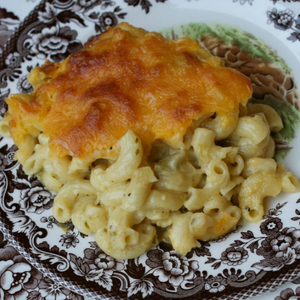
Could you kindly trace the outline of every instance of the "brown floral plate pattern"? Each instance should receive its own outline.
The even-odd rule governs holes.
[[[240,224],[235,231],[218,240],[202,243],[202,248],[195,248],[184,257],[178,256],[169,245],[162,243],[137,259],[118,261],[105,254],[96,244],[93,239],[78,232],[71,223],[61,225],[53,218],[51,209],[53,197],[35,177],[25,175],[20,165],[12,159],[16,148],[11,140],[0,137],[0,193],[1,197],[0,296],[5,299],[81,299],[85,296],[95,299],[245,299],[270,293],[286,282],[299,283],[300,263],[300,194],[284,195],[267,201],[265,218],[258,224]],[[0,37],[1,55],[0,66],[0,112],[2,117],[6,110],[4,99],[9,93],[31,92],[32,88],[26,78],[31,69],[48,59],[58,62],[80,48],[91,35],[105,31],[107,25],[113,26],[122,20],[150,30],[159,31],[170,37],[190,36],[215,55],[222,57],[227,65],[237,69],[251,78],[254,93],[252,101],[271,105],[279,112],[285,123],[285,130],[274,136],[276,143],[276,158],[282,161],[300,177],[300,165],[298,157],[300,141],[297,136],[300,123],[300,107],[298,89],[300,74],[300,12],[299,1],[243,0],[179,0],[48,0],[35,3],[37,7],[21,22],[22,17],[6,8],[0,7]],[[275,293],[274,299],[296,299],[300,294],[299,289],[292,286]]]

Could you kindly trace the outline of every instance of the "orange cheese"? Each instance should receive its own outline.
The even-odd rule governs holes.
[[[251,83],[248,78],[234,70],[223,66],[223,62],[206,51],[195,41],[188,38],[173,40],[164,38],[161,34],[133,27],[126,23],[122,23],[100,35],[94,37],[87,42],[83,49],[71,55],[61,63],[46,62],[42,67],[37,67],[31,72],[29,79],[34,87],[34,92],[28,96],[13,95],[7,99],[11,116],[10,131],[17,145],[21,146],[24,135],[36,128],[50,138],[50,148],[53,155],[61,157],[68,155],[81,158],[94,158],[103,157],[104,153],[112,146],[130,129],[140,137],[144,146],[148,146],[156,140],[161,139],[175,147],[195,120],[206,114],[224,114],[238,109],[240,104],[246,104],[252,93]]]

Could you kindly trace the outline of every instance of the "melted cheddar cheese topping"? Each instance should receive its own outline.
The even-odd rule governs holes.
[[[32,95],[12,95],[6,100],[11,118],[9,125],[11,134],[17,146],[21,145],[27,134],[36,135],[42,131],[50,140],[51,155],[61,157],[69,155],[83,159],[89,157],[93,160],[102,157],[109,157],[109,149],[130,129],[141,138],[143,146],[147,148],[157,139],[161,139],[173,147],[179,147],[188,128],[198,119],[205,115],[219,114],[225,115],[233,111],[238,111],[240,103],[245,105],[252,93],[250,79],[232,69],[224,67],[222,60],[211,55],[196,42],[188,38],[173,40],[165,38],[160,34],[133,27],[126,23],[122,23],[100,35],[94,37],[85,44],[83,49],[71,55],[61,63],[52,63],[48,61],[42,66],[32,70],[29,79],[34,88]]]

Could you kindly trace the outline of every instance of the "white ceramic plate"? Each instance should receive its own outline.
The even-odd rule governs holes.
[[[97,299],[243,299],[273,290],[277,286],[295,278],[300,273],[300,194],[283,194],[266,202],[266,215],[259,224],[242,224],[233,232],[218,240],[202,244],[201,248],[194,249],[185,257],[180,257],[167,245],[163,244],[135,260],[117,261],[108,256],[100,250],[92,239],[77,232],[71,224],[58,224],[52,215],[51,205],[53,200],[49,192],[33,177],[25,176],[20,165],[11,159],[16,149],[11,140],[1,138],[0,145],[1,229],[22,254],[36,267],[51,278],[74,292]],[[300,83],[300,6],[289,1],[249,0],[203,0],[199,1],[171,0],[127,0],[123,1],[97,0],[84,1],[68,0],[44,1],[29,15],[3,49],[0,73],[1,100],[11,93],[32,91],[26,77],[32,68],[48,59],[59,61],[80,48],[90,36],[104,31],[106,26],[125,21],[148,30],[159,31],[169,37],[191,36],[214,54],[223,58],[228,66],[234,67],[251,78],[254,90],[254,101],[272,105],[282,116],[286,126],[284,131],[275,136],[277,151],[276,157],[300,177],[300,163],[298,157],[300,149],[300,139],[298,132],[300,121],[300,105],[297,87]],[[2,116],[6,108],[2,100],[0,107]]]

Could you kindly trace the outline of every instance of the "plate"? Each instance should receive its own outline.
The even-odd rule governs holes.
[[[52,216],[52,196],[35,177],[25,175],[20,165],[12,159],[16,148],[10,139],[1,138],[0,147],[1,229],[10,241],[29,262],[56,282],[75,293],[97,299],[244,299],[274,290],[278,286],[297,277],[300,271],[300,194],[280,194],[277,198],[265,200],[265,215],[262,221],[256,224],[241,224],[231,233],[217,240],[203,243],[201,248],[195,248],[184,257],[180,256],[166,244],[161,244],[136,259],[118,261],[108,256],[98,248],[92,237],[81,234],[70,224],[59,224]],[[2,117],[6,110],[4,99],[10,93],[31,92],[32,88],[26,79],[30,70],[46,60],[60,61],[81,47],[90,36],[104,32],[107,25],[113,26],[122,21],[150,30],[158,31],[170,38],[189,36],[197,41],[210,52],[223,58],[227,65],[236,69],[250,77],[254,90],[253,101],[272,105],[281,115],[285,124],[285,129],[275,136],[276,146],[276,157],[300,178],[300,163],[298,157],[300,146],[299,128],[300,120],[300,107],[298,87],[300,83],[300,7],[288,1],[226,0],[185,0],[128,0],[122,1],[100,0],[81,1],[73,0],[50,0],[41,2],[28,16],[5,45],[0,63],[0,110]]]
[[[9,38],[13,33],[20,25],[22,20],[24,20],[27,16],[27,15],[36,5],[33,0],[29,1],[30,0],[20,0],[19,5],[15,5],[12,1],[0,0],[0,53],[2,56],[3,47],[6,43]]]

